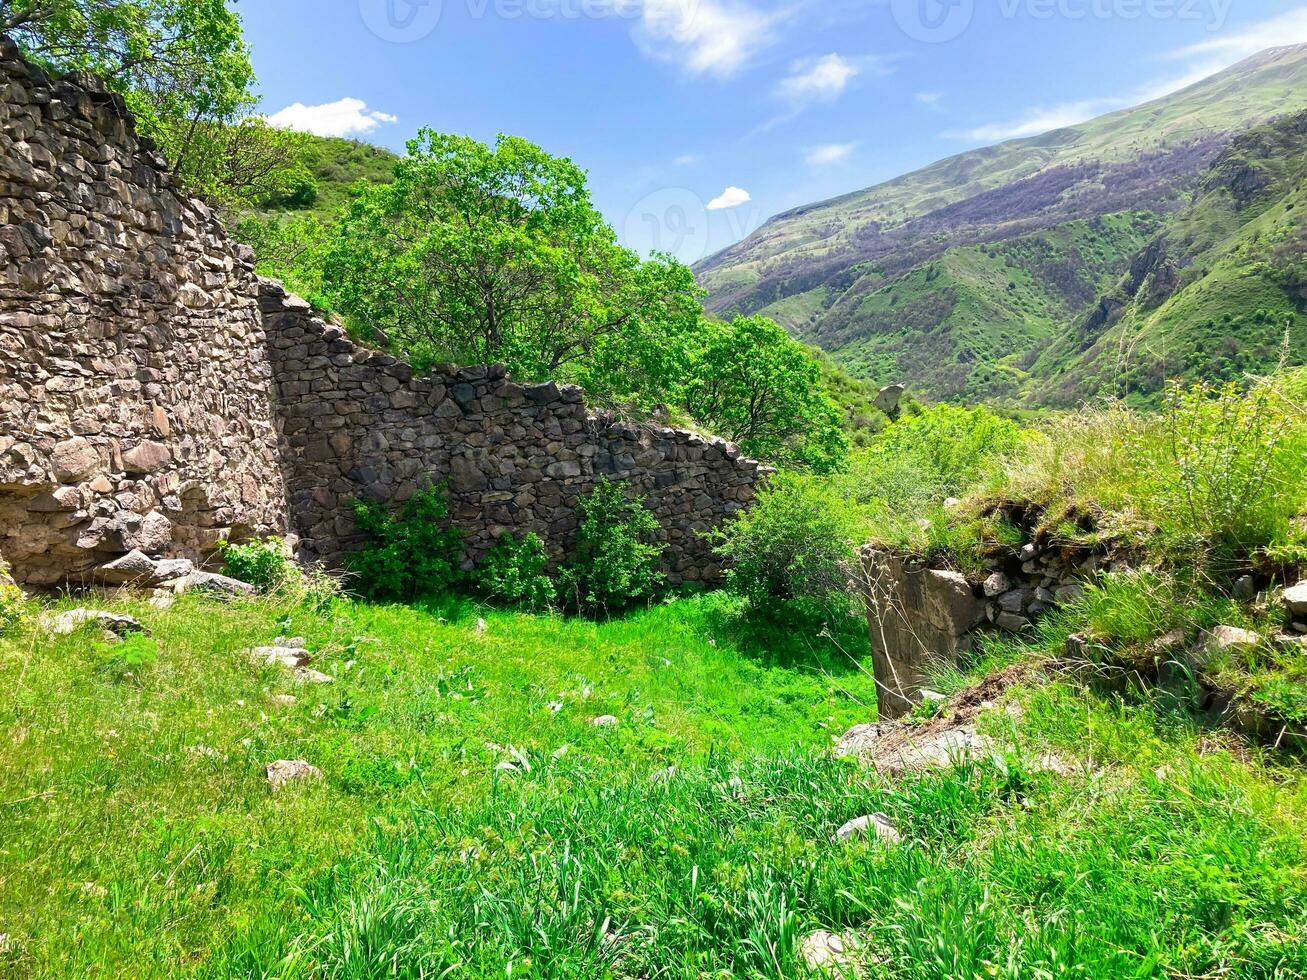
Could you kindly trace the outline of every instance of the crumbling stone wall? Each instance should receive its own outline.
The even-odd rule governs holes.
[[[703,534],[752,501],[761,468],[728,443],[665,427],[635,425],[587,412],[581,388],[553,384],[518,384],[499,366],[462,368],[419,376],[405,363],[357,345],[273,281],[262,282],[261,304],[279,390],[292,510],[304,557],[333,564],[359,542],[348,502],[364,496],[384,502],[406,501],[428,480],[447,483],[452,521],[465,535],[469,562],[480,558],[504,531],[540,533],[556,558],[564,554],[579,523],[577,501],[601,476],[629,484],[657,517],[669,546],[666,570],[673,582],[714,581],[722,570]]]
[[[668,545],[667,570],[673,582],[715,580],[722,570],[701,535],[750,502],[762,469],[723,442],[661,427],[637,426],[588,412],[578,388],[516,384],[497,367],[476,367],[421,377],[392,357],[358,347],[275,284],[256,279],[251,252],[231,242],[214,213],[184,192],[135,129],[122,100],[88,77],[53,78],[27,63],[11,42],[0,37],[0,555],[29,587],[121,580],[121,573],[104,567],[129,554],[207,561],[219,539],[299,533],[303,557],[335,563],[359,540],[348,503],[357,496],[402,503],[427,479],[449,480],[452,520],[465,534],[470,560],[480,557],[505,530],[539,532],[559,558],[571,542],[578,522],[576,500],[602,475],[629,483],[658,518]]]
[[[222,535],[279,533],[287,529],[286,498],[274,429],[271,375],[264,348],[250,254],[229,242],[215,215],[180,189],[158,156],[137,139],[122,100],[88,77],[57,79],[26,63],[10,40],[0,38],[0,550],[20,582],[39,586],[87,579],[99,565],[131,549],[201,558]]]
[[[1081,595],[1084,582],[1119,565],[1120,560],[1082,544],[1053,541],[1045,534],[1034,534],[1033,539],[1017,547],[995,545],[987,557],[983,573],[969,577],[952,569],[932,567],[919,559],[868,546],[861,551],[861,585],[866,604],[881,718],[898,719],[921,700],[922,686],[931,672],[942,666],[956,665],[986,630],[1018,635],[1028,632],[1040,617]],[[1029,515],[1009,513],[1013,526],[1029,526]]]

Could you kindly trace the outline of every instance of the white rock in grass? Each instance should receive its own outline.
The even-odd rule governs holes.
[[[895,822],[883,813],[876,813],[851,820],[836,831],[836,840],[847,840],[855,838],[874,838],[889,844],[901,843],[902,836]]]
[[[121,637],[133,633],[142,633],[147,632],[140,622],[130,616],[113,614],[108,612],[88,609],[76,609],[54,616],[49,622],[49,627],[52,634],[58,636],[70,635],[85,625],[94,624]]]
[[[595,727],[614,727],[620,725],[620,720],[616,717],[612,715],[602,715],[591,720],[590,724]]]
[[[267,780],[273,792],[277,792],[291,783],[307,781],[315,781],[323,779],[324,775],[322,771],[303,760],[280,760],[267,765],[266,770]]]
[[[1294,618],[1307,617],[1307,579],[1285,590],[1283,601],[1287,612]]]
[[[1260,646],[1263,641],[1260,635],[1251,631],[1222,624],[1205,633],[1197,652],[1197,663],[1200,667],[1206,665],[1214,655],[1226,652],[1248,651]]]
[[[272,703],[279,706],[288,707],[296,705],[299,701],[294,695],[284,694],[272,695],[270,699]]]
[[[810,934],[801,941],[800,948],[800,956],[809,969],[831,976],[839,976],[848,977],[856,975],[858,965],[855,953],[858,943],[854,937],[838,935],[825,930],[821,930]]]
[[[313,659],[311,654],[301,647],[291,646],[271,646],[254,648],[250,652],[250,657],[259,664],[270,666],[280,666],[290,669],[302,668],[308,665]]]
[[[475,630],[476,635],[481,636],[485,634],[488,630],[488,624],[483,618],[479,618],[476,623]]]
[[[294,678],[297,682],[305,684],[329,684],[334,683],[334,678],[324,673],[308,668],[301,667],[296,669],[294,673]]]
[[[651,782],[658,784],[667,784],[676,776],[678,769],[674,766],[670,766],[653,774],[650,778]]]

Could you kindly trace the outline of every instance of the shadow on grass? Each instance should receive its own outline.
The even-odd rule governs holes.
[[[853,612],[822,612],[784,607],[768,610],[740,602],[729,606],[715,606],[708,614],[714,625],[742,654],[769,666],[815,670],[837,676],[870,671],[870,642],[865,620]]]

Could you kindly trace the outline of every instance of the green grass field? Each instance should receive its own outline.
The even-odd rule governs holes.
[[[855,931],[864,977],[1172,976],[1299,977],[1307,974],[1307,782],[1299,771],[1230,751],[1177,716],[1102,699],[1062,683],[1019,692],[1020,711],[996,704],[984,723],[1009,748],[1002,759],[891,782],[831,756],[829,746],[848,726],[874,718],[874,692],[860,641],[743,627],[727,594],[676,600],[607,624],[497,613],[467,605],[421,611],[340,601],[319,612],[266,600],[225,606],[188,597],[168,612],[129,603],[151,633],[110,644],[89,628],[56,640],[37,627],[0,642],[0,740],[0,975],[19,977],[803,977],[796,945],[814,928]],[[282,670],[254,666],[242,651],[286,634],[302,636],[336,684],[298,687]],[[836,827],[877,810],[898,820],[904,844],[832,843]],[[263,767],[280,759],[309,761],[325,778],[270,793]],[[1034,763],[1052,750],[1073,764],[1060,776]]]

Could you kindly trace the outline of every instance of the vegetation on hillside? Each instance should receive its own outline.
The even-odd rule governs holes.
[[[885,184],[778,216],[744,241],[695,267],[712,310],[772,315],[797,336],[819,345],[853,373],[880,384],[905,383],[934,399],[1070,405],[1102,392],[1154,403],[1170,377],[1235,379],[1242,372],[1272,370],[1287,328],[1295,364],[1305,356],[1302,285],[1293,271],[1303,246],[1297,206],[1302,164],[1301,125],[1291,118],[1307,104],[1307,46],[1264,52],[1183,92],[1071,128],[966,153]]]

